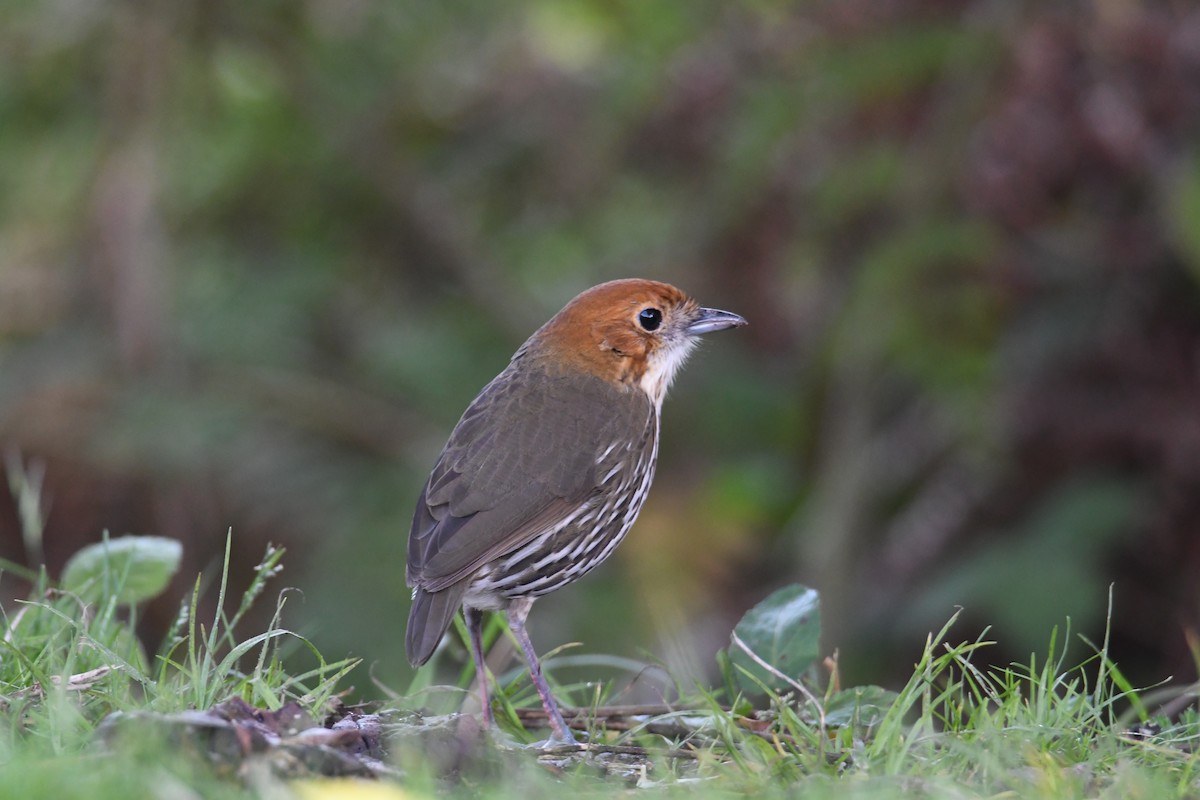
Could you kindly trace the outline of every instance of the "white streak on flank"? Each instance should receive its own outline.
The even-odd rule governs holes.
[[[587,507],[579,507],[566,517],[540,532],[526,545],[505,558],[501,565],[501,572],[510,573],[523,560],[533,555],[545,545],[546,541],[572,523],[579,515],[585,511]]]

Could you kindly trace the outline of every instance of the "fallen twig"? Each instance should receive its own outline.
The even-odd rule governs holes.
[[[690,749],[672,749],[660,750],[630,745],[613,745],[582,742],[574,744],[556,745],[544,748],[538,748],[538,752],[543,755],[568,755],[576,753],[607,753],[645,757],[659,756],[673,758],[699,759],[701,751]]]

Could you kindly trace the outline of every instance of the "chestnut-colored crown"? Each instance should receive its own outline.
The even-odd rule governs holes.
[[[623,279],[600,284],[579,294],[532,336],[522,349],[522,355],[566,369],[582,371],[630,388],[639,387],[659,404],[675,373],[696,344],[696,325],[710,310],[704,309],[686,293],[669,284],[643,279]],[[724,327],[745,323],[734,315],[728,315],[732,320]]]

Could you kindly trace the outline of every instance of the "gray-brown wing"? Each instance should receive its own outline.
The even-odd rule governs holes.
[[[588,375],[552,376],[525,365],[520,371],[511,367],[490,383],[473,402],[455,428],[418,501],[408,544],[408,583],[434,593],[468,577],[488,561],[524,545],[597,492],[608,466],[597,463],[611,444],[628,441],[631,431],[637,431],[637,441],[652,422],[653,408],[643,392],[625,391]]]

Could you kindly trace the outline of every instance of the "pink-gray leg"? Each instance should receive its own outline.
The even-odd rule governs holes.
[[[526,628],[526,620],[533,602],[534,598],[522,597],[513,600],[507,609],[506,614],[511,630],[522,648],[529,666],[531,679],[538,693],[549,719],[552,734],[551,744],[572,744],[576,741],[560,712],[541,671],[540,662]]]
[[[469,635],[472,654],[476,670],[476,676],[479,686],[483,725],[489,729],[494,728],[495,722],[490,703],[490,696],[488,682],[488,675],[482,641],[482,629],[483,611],[469,607],[464,607],[463,612]]]

